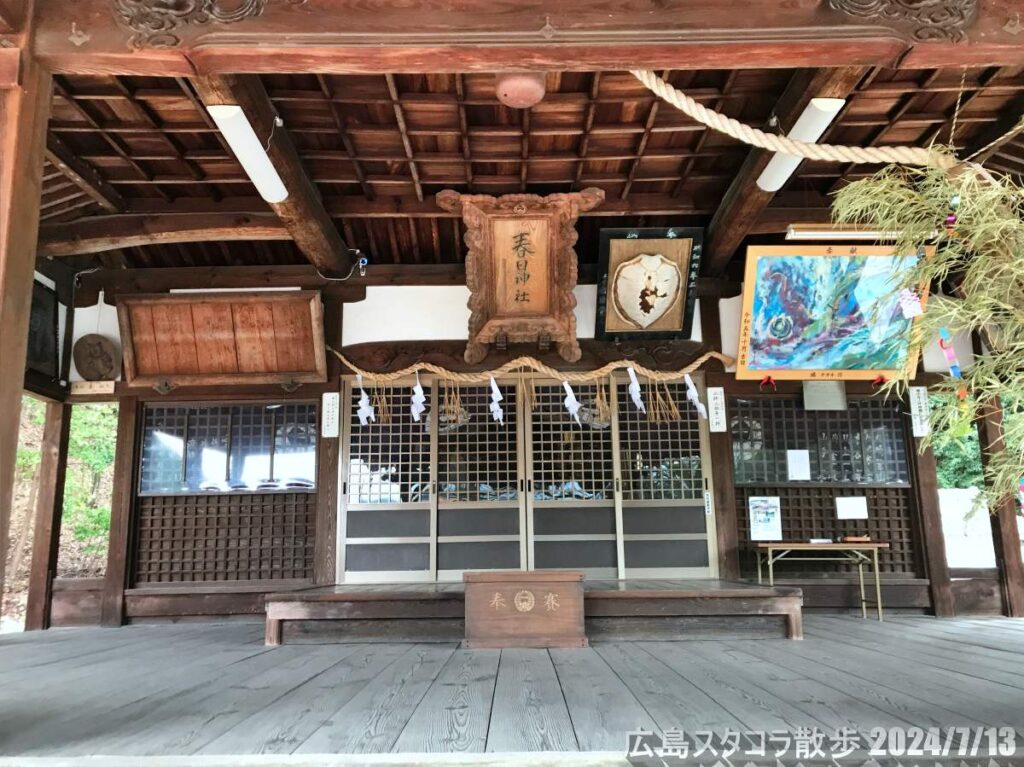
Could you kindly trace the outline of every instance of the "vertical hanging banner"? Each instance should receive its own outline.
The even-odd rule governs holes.
[[[915,438],[921,438],[929,435],[931,431],[930,418],[931,411],[927,388],[922,386],[910,386],[909,391],[909,401],[912,426],[912,433]]]
[[[340,434],[340,392],[327,392],[322,395],[321,416],[321,437],[326,438],[338,438]]]
[[[728,431],[725,393],[723,387],[708,387],[706,391],[708,403],[707,407],[708,411],[709,428],[711,432],[719,433]]]

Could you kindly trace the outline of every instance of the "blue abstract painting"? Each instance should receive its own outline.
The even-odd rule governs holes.
[[[916,265],[917,256],[873,255],[765,255],[758,256],[748,273],[747,290],[753,290],[752,302],[748,298],[741,335],[747,344],[741,351],[741,365],[752,371],[894,371],[906,366],[912,320],[905,317],[894,293],[904,271]]]

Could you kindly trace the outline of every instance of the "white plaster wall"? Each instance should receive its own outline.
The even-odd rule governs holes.
[[[738,355],[738,345],[742,303],[742,295],[736,297],[718,300],[722,347],[722,352],[726,355],[736,359]],[[731,365],[726,370],[735,372],[735,365]]]
[[[979,491],[975,487],[965,489],[939,489],[939,502],[943,532],[948,563],[951,568],[991,568],[996,566],[989,516],[985,508],[979,509],[975,514],[970,514],[976,496]]]
[[[367,288],[365,300],[345,305],[341,342],[346,346],[362,343],[415,340],[452,340],[467,339],[470,312],[467,306],[470,291],[464,286],[382,286]],[[580,285],[574,291],[576,299],[577,337],[593,339],[595,332],[597,295],[596,285]]]
[[[77,341],[80,337],[94,332],[114,340],[120,351],[121,343],[116,307],[104,303],[102,291],[96,306],[76,308],[74,315],[73,342]],[[84,380],[75,368],[73,356],[70,371],[70,381],[75,382]],[[120,371],[116,380],[121,380]]]

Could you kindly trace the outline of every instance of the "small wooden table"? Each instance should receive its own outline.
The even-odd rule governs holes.
[[[860,598],[863,619],[867,617],[867,600],[865,590],[863,567],[868,563],[872,563],[875,591],[875,603],[878,621],[883,621],[883,611],[878,556],[879,550],[890,548],[889,543],[868,542],[814,543],[804,542],[759,542],[756,549],[758,570],[758,584],[762,583],[762,553],[767,561],[769,585],[774,585],[774,564],[796,552],[829,552],[836,556],[810,556],[798,558],[813,561],[832,561],[851,562],[857,565],[859,582]]]

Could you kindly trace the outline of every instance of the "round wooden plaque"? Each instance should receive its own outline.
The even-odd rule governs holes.
[[[115,342],[104,336],[97,334],[87,334],[76,341],[73,348],[73,360],[78,371],[84,380],[89,381],[112,380],[116,378],[120,364],[120,353]]]

